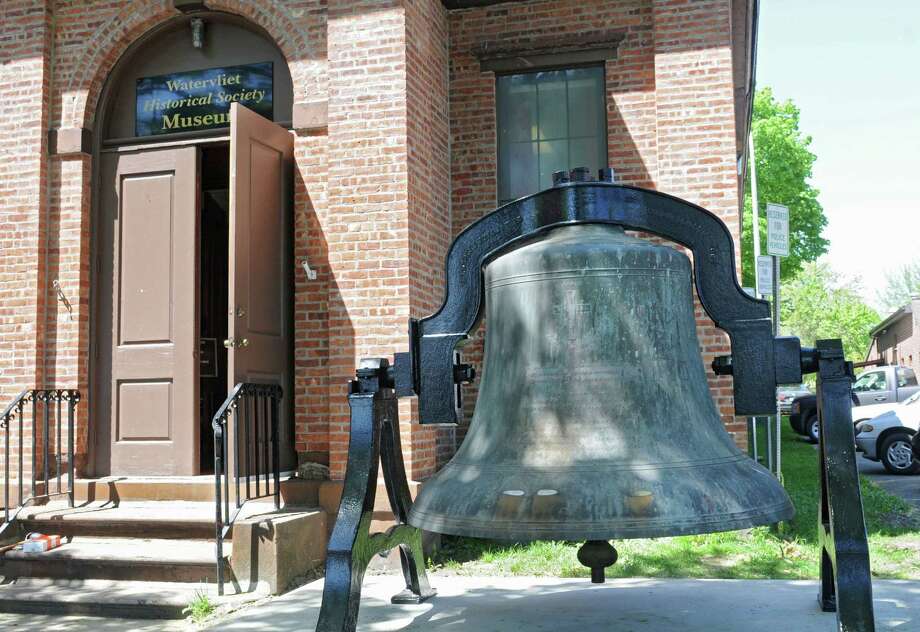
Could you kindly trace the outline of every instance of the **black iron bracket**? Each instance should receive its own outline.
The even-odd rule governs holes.
[[[735,409],[738,415],[768,414],[775,409],[775,385],[802,381],[797,338],[774,338],[768,303],[747,295],[736,281],[734,243],[726,226],[718,217],[699,206],[660,192],[613,184],[609,181],[586,182],[583,174],[573,172],[573,177],[552,188],[498,208],[461,232],[452,243],[446,260],[446,288],[444,302],[434,315],[410,322],[410,353],[396,358],[396,391],[401,395],[418,395],[420,423],[458,423],[453,398],[458,379],[453,352],[477,325],[482,315],[483,288],[482,265],[507,249],[535,238],[545,231],[562,224],[609,223],[663,237],[691,249],[695,265],[695,285],[702,305],[715,324],[730,335],[732,353],[723,361],[734,378]],[[609,170],[602,170],[602,177],[610,178]]]
[[[818,525],[821,554],[819,603],[825,612],[836,611],[839,632],[875,632],[868,544],[856,464],[854,429],[852,419],[851,385],[853,378],[852,364],[845,361],[840,339],[817,341],[817,349],[805,352],[806,368],[818,371],[817,399],[820,428],[819,459],[821,493]]]
[[[386,359],[364,359],[351,385],[348,398],[351,411],[350,444],[342,496],[336,520],[327,551],[323,597],[316,632],[353,632],[356,625],[363,577],[368,565],[375,554],[398,547],[406,588],[392,598],[392,603],[419,603],[435,595],[427,580],[420,530],[407,524],[412,502],[408,486],[400,442],[397,397],[393,389],[393,370]],[[377,487],[378,465],[382,469],[387,492],[397,524],[383,533],[370,533]]]

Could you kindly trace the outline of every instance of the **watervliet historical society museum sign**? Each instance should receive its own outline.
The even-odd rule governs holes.
[[[272,61],[245,65],[214,68],[175,73],[137,79],[135,136],[144,136],[222,127],[229,125],[229,111],[232,103],[237,102],[271,120],[273,112],[272,104],[273,66]]]

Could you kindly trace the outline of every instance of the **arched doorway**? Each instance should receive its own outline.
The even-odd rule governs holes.
[[[291,240],[292,135],[288,132],[294,94],[285,58],[265,33],[236,16],[203,11],[172,20],[144,36],[119,60],[100,98],[94,165],[92,373],[92,459],[96,475],[193,475],[212,471],[214,445],[209,421],[232,386],[240,381],[280,383],[288,394],[292,383]],[[282,409],[282,454],[289,463],[292,454],[291,397],[285,397]]]

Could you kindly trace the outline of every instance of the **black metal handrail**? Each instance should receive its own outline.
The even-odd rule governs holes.
[[[74,438],[75,409],[81,397],[80,392],[74,389],[28,389],[22,391],[6,408],[0,416],[0,426],[3,430],[4,480],[4,522],[0,530],[1,535],[21,509],[35,501],[61,495],[67,495],[69,507],[74,507],[74,483],[75,479]],[[17,472],[18,494],[11,518],[11,463],[13,459],[17,461]],[[24,475],[26,457],[30,452],[31,494],[27,493]],[[65,466],[67,471],[66,488],[62,479]],[[66,464],[63,458],[66,441]],[[63,409],[66,404],[66,423]],[[13,448],[17,454],[14,459]],[[15,440],[10,437],[15,434]]]
[[[280,386],[272,384],[238,383],[213,417],[216,521],[215,525],[218,592],[223,595],[224,573],[223,542],[246,501],[273,496],[275,509],[280,509],[280,480],[279,405],[283,392]],[[235,491],[235,507],[231,514],[230,495],[231,479],[228,471],[228,458],[233,455],[233,479]],[[226,422],[232,417],[232,451]],[[271,474],[273,483],[268,479]]]

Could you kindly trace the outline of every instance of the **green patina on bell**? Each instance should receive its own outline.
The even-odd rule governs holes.
[[[792,518],[794,508],[780,483],[738,449],[726,431],[710,394],[696,336],[689,258],[674,249],[627,236],[621,228],[600,223],[556,227],[541,238],[496,257],[485,268],[487,334],[482,378],[475,411],[467,437],[451,462],[424,485],[411,511],[410,524],[429,531],[475,537],[517,540],[542,539],[598,540],[669,536],[741,529]]]

